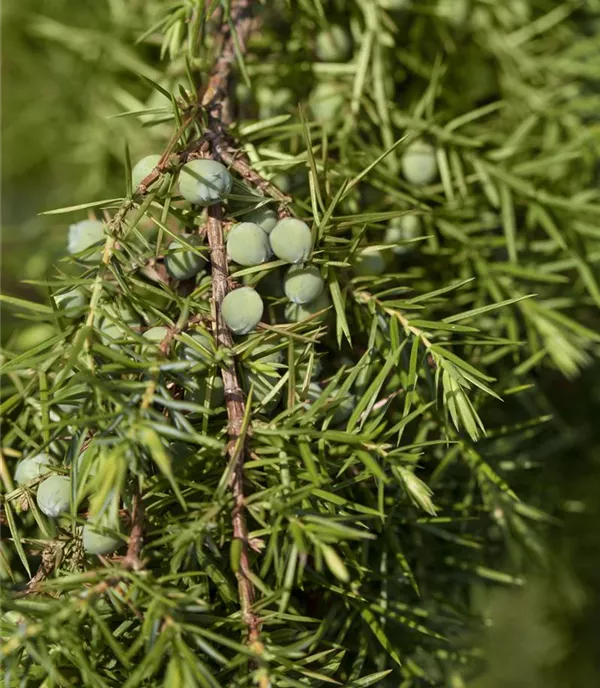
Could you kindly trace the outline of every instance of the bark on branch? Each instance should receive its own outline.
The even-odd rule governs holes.
[[[245,410],[244,395],[239,383],[234,362],[221,368],[228,419],[228,455],[233,468],[231,487],[234,498],[234,508],[232,514],[233,537],[241,543],[239,567],[236,573],[243,621],[247,628],[247,640],[250,645],[255,645],[260,636],[260,621],[253,609],[255,594],[254,586],[250,578],[249,551],[250,547],[245,512],[244,483],[244,460],[246,452],[243,439],[239,441]],[[237,48],[244,55],[252,24],[250,9],[251,0],[234,0],[231,9],[231,28],[225,27],[221,53],[215,64],[202,98],[202,103],[208,115],[208,124],[214,142],[220,142],[224,134],[224,127],[230,123],[231,111],[228,100],[231,76]],[[214,331],[218,347],[232,349],[233,337],[222,316],[222,303],[229,290],[227,254],[224,239],[222,212],[219,204],[209,207],[207,236],[210,248],[210,260],[212,268],[212,292],[214,315]],[[213,145],[213,153],[220,157],[218,147]]]

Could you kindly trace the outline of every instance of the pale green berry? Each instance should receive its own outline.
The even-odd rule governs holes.
[[[54,397],[54,401],[63,414],[76,414],[82,407],[89,394],[89,385],[85,383],[68,386],[58,391]]]
[[[17,465],[14,476],[15,482],[21,485],[27,484],[36,478],[49,472],[52,461],[49,455],[45,453],[40,453],[33,456],[25,458]]]
[[[342,27],[338,25],[332,25],[326,30],[322,31],[317,35],[315,47],[315,52],[319,60],[327,62],[343,62],[348,60],[352,54],[352,40],[350,34]]]
[[[265,402],[281,379],[281,377],[277,372],[267,373],[264,372],[244,371],[244,379],[246,391],[248,394],[252,385],[253,394],[252,399],[254,405],[259,404],[263,405],[263,409],[264,413],[269,414],[273,412],[280,402],[282,394],[282,388],[280,388]]]
[[[336,402],[339,402],[335,409],[332,419],[332,424],[337,425],[346,421],[350,416],[356,406],[356,396],[347,393],[341,402],[339,396],[334,398]]]
[[[268,236],[278,222],[278,216],[275,210],[271,207],[267,205],[263,205],[250,211],[244,215],[245,221],[257,224]]]
[[[181,170],[179,180],[179,190],[184,199],[191,203],[203,206],[209,206],[221,202],[230,193],[232,185],[232,178],[227,168],[217,161],[205,159],[189,161]]]
[[[207,406],[212,409],[223,406],[224,402],[224,387],[221,375],[217,374],[210,377],[202,378],[191,383],[190,389],[186,390],[184,395],[185,399],[201,406]]]
[[[259,119],[268,119],[285,113],[293,101],[293,92],[287,88],[271,88],[267,86],[260,86],[257,90],[256,98],[259,106]]]
[[[288,322],[298,322],[307,318],[312,315],[329,307],[331,302],[328,293],[324,291],[317,299],[307,304],[296,304],[292,302],[288,303],[285,309],[285,317]],[[321,321],[327,317],[328,313],[326,310],[319,318],[314,318],[312,322]]]
[[[250,360],[265,364],[278,364],[283,362],[285,356],[282,349],[273,349],[273,345],[268,344],[258,346],[253,349],[250,355]]]
[[[306,400],[308,403],[312,403],[318,400],[321,396],[323,391],[321,387],[318,382],[312,381],[309,385],[306,391]]]
[[[159,310],[163,311],[167,308],[171,301],[166,292],[156,283],[149,283],[141,280],[131,283],[131,288],[133,292],[139,299],[145,303],[149,303]]]
[[[103,223],[97,220],[86,220],[69,226],[68,241],[68,252],[71,254],[78,254],[95,245],[105,241],[106,237]],[[84,262],[91,263],[100,261],[102,256],[102,251],[99,250],[80,259]]]
[[[47,323],[42,323],[30,326],[16,332],[11,342],[11,347],[16,351],[25,351],[33,348],[38,345],[55,336],[57,333],[53,326]]]
[[[406,253],[414,249],[414,244],[403,244],[400,242],[405,242],[415,238],[420,234],[420,218],[416,215],[406,215],[401,217],[393,219],[387,229],[385,235],[385,243],[394,245],[393,253],[398,255]]]
[[[56,518],[60,514],[69,510],[71,490],[70,479],[64,476],[54,475],[44,480],[39,486],[37,492],[37,505],[44,514],[52,518]]]
[[[288,271],[284,280],[284,290],[288,299],[294,303],[299,304],[306,304],[312,302],[320,296],[324,288],[324,281],[318,269],[314,266],[307,266],[293,265]]]
[[[81,309],[87,304],[88,300],[84,291],[80,288],[75,288],[68,291],[59,293],[54,295],[54,300],[58,309],[59,309],[66,318],[77,318],[81,313]]]
[[[157,326],[149,329],[142,333],[143,338],[148,340],[148,344],[144,344],[140,347],[143,354],[151,356],[158,356],[159,352],[159,346],[168,334],[168,329],[163,326]]]
[[[114,348],[118,348],[118,343],[127,338],[132,328],[139,325],[139,317],[128,305],[122,305],[118,307],[111,307],[107,309],[107,314],[102,320],[100,324],[100,336],[102,344]]]
[[[158,164],[161,158],[161,155],[156,154],[154,155],[148,155],[137,162],[132,169],[131,173],[133,190],[135,190],[140,184],[154,169]]]
[[[431,183],[437,178],[438,170],[435,148],[428,143],[421,140],[417,140],[410,144],[404,153],[401,164],[404,176],[409,183],[416,186],[423,186]]]
[[[271,248],[276,257],[280,259],[293,264],[307,262],[312,250],[312,237],[309,227],[303,222],[294,218],[286,218],[279,221],[274,228],[269,236]]]
[[[179,240],[176,239],[171,242],[167,256],[165,258],[165,266],[170,276],[178,280],[183,280],[190,279],[204,269],[207,262],[204,256],[191,250],[182,244]],[[184,241],[193,246],[200,246],[202,243],[201,239],[196,235],[184,236]]]
[[[180,342],[178,350],[183,358],[193,364],[196,371],[200,370],[197,364],[202,363],[207,364],[211,362],[214,349],[214,341],[211,335],[206,330],[196,330],[188,334],[196,346],[193,346],[183,341]]]
[[[361,277],[370,276],[376,276],[381,274],[385,271],[386,267],[385,259],[381,252],[372,252],[368,253],[361,253],[357,255],[353,263],[353,270],[356,275]]]
[[[227,251],[229,258],[238,264],[244,266],[251,266],[260,264],[267,261],[270,255],[270,248],[268,235],[259,225],[252,222],[243,222],[234,226],[229,233],[227,240]]]
[[[326,82],[318,84],[309,96],[309,105],[315,120],[327,124],[332,123],[342,111],[345,101],[344,90],[339,84]]]
[[[100,520],[98,527],[94,522],[90,521],[83,527],[82,535],[83,547],[86,553],[96,555],[106,555],[111,553],[117,549],[121,544],[121,539],[102,533],[102,526],[112,530],[117,530],[117,523],[111,522],[106,517]]]
[[[278,173],[271,178],[270,183],[284,193],[289,193],[291,186],[291,180],[289,175],[282,173]]]
[[[223,300],[222,305],[222,314],[226,324],[233,333],[240,335],[247,334],[256,328],[262,318],[264,310],[264,305],[262,300],[258,293],[251,287],[242,287],[227,294]]]

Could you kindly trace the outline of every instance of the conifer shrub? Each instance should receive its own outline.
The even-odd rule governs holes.
[[[117,197],[80,198],[48,213],[64,220],[64,255],[44,283],[51,294],[44,304],[5,295],[4,302],[41,329],[24,339],[25,325],[3,350],[2,552],[4,669],[7,685],[77,686],[464,686],[482,671],[480,644],[488,621],[487,590],[523,586],[528,562],[546,557],[538,540],[546,518],[535,498],[540,443],[559,440],[540,379],[546,373],[570,380],[586,370],[598,353],[596,260],[600,201],[585,105],[586,43],[576,21],[587,17],[584,5],[573,16],[550,0],[521,1],[524,12],[507,11],[514,3],[472,2],[452,13],[448,3],[375,0],[272,2],[231,0],[221,3],[150,3],[157,16],[130,19],[139,39],[127,51],[156,72],[142,109],[126,107],[128,80],[120,84],[121,115],[135,122],[147,156],[132,167],[129,145],[120,153],[122,183]],[[456,56],[462,54],[493,72],[485,87],[460,91],[470,73]],[[330,83],[328,108],[315,108],[315,91]]]

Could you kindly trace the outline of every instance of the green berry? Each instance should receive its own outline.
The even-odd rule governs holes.
[[[90,521],[83,527],[82,535],[83,543],[83,547],[86,553],[97,555],[106,555],[111,553],[117,549],[121,544],[121,540],[112,536],[101,533],[101,527],[96,525],[94,522]],[[108,519],[104,518],[100,522],[102,526],[113,530],[117,530],[117,523],[110,523]]]
[[[327,62],[343,62],[348,60],[352,54],[352,40],[350,34],[342,27],[338,25],[331,25],[328,29],[319,33],[316,39],[315,52],[319,60]]]
[[[438,169],[435,150],[433,146],[423,141],[417,140],[410,144],[403,155],[401,164],[404,176],[409,183],[416,186],[422,186],[432,183],[436,178],[438,173]]]
[[[169,251],[165,259],[165,267],[172,278],[180,280],[190,279],[202,270],[205,266],[207,261],[203,255],[196,253],[184,246],[179,240],[174,239],[169,246]],[[201,245],[201,239],[196,235],[185,236],[185,241],[189,244],[195,246]]]
[[[58,391],[54,397],[54,402],[63,414],[77,414],[80,410],[89,394],[89,385],[82,383],[69,386]]]
[[[271,206],[263,205],[252,210],[248,213],[244,215],[245,222],[254,223],[260,227],[268,236],[278,222],[278,216],[275,210]]]
[[[191,203],[203,206],[209,206],[223,201],[226,195],[230,193],[232,185],[232,178],[227,168],[220,163],[213,160],[199,159],[190,162],[184,165],[180,173],[179,184],[179,190],[184,199]]]
[[[270,248],[268,235],[259,225],[252,222],[243,222],[234,226],[229,233],[227,240],[227,251],[229,258],[238,264],[244,266],[251,266],[260,264],[264,262],[269,258],[270,252]]]
[[[332,424],[337,425],[346,421],[350,416],[356,406],[356,397],[349,393],[344,399],[340,401],[339,397],[335,397],[335,400],[340,402],[336,407],[335,411],[332,418]]]
[[[160,345],[167,335],[168,329],[163,326],[157,326],[149,329],[142,333],[143,338],[148,340],[148,344],[142,344],[141,349],[142,353],[151,356],[159,356],[159,347]]]
[[[362,253],[357,256],[354,261],[353,266],[354,273],[358,276],[362,277],[369,276],[376,276],[381,274],[385,271],[386,267],[385,259],[381,252],[372,252],[370,253]]]
[[[212,409],[223,406],[225,398],[224,395],[224,385],[221,377],[218,373],[212,376],[193,381],[190,385],[190,389],[185,391],[185,399],[201,406],[207,406]]]
[[[15,482],[21,485],[27,484],[36,478],[49,472],[52,462],[50,456],[44,453],[40,453],[33,456],[25,458],[17,465],[14,476]]]
[[[57,333],[53,326],[47,323],[42,323],[30,326],[17,331],[11,341],[11,347],[16,351],[25,351],[33,348],[38,345],[55,336]]]
[[[310,303],[306,304],[297,304],[290,302],[285,309],[285,317],[288,322],[298,322],[305,319],[314,314],[330,306],[330,299],[328,293],[324,291],[319,297]],[[329,313],[325,312],[320,317],[313,320],[313,322],[322,320],[326,318]]]
[[[327,124],[337,119],[344,106],[345,100],[343,87],[336,83],[330,83],[327,82],[318,84],[309,96],[309,105],[314,118],[321,123]]]
[[[60,514],[69,510],[71,492],[70,479],[64,476],[54,475],[46,479],[39,485],[37,493],[37,502],[38,506],[43,513],[51,518],[55,518]]]
[[[393,219],[387,229],[385,235],[385,243],[394,245],[393,253],[398,255],[406,253],[413,250],[414,244],[403,244],[401,243],[415,238],[419,235],[420,229],[420,221],[418,215],[407,215]]]
[[[151,283],[140,280],[130,284],[133,292],[142,302],[151,304],[160,311],[164,311],[167,308],[171,301],[166,292],[162,289],[158,283]]]
[[[97,220],[86,220],[69,226],[68,241],[68,252],[71,254],[78,254],[95,245],[105,241],[106,237],[103,223]],[[100,262],[103,253],[99,250],[80,259],[87,263]]]
[[[253,349],[250,355],[250,360],[264,364],[278,364],[284,362],[284,354],[283,350],[279,349],[274,350],[272,345],[268,344],[264,344],[258,346]]]
[[[212,353],[214,350],[214,341],[211,335],[206,330],[196,330],[188,334],[194,342],[195,346],[182,341],[180,342],[179,349],[182,357],[186,360],[194,364],[196,372],[198,371],[197,364],[201,362],[207,364],[212,361]]]
[[[76,318],[81,314],[81,310],[87,303],[88,299],[84,291],[80,288],[75,288],[68,291],[59,293],[54,295],[54,300],[58,309],[59,309],[66,318]]]
[[[161,155],[150,155],[143,158],[136,163],[132,169],[131,173],[133,190],[135,190],[140,184],[153,170],[158,164],[161,158]]]
[[[267,414],[271,414],[279,404],[282,394],[282,388],[280,388],[265,402],[281,379],[281,376],[275,372],[271,373],[248,371],[244,371],[244,381],[247,394],[253,384],[253,404],[259,404],[263,405],[263,412]]]
[[[309,227],[302,221],[292,218],[285,218],[277,223],[269,236],[272,252],[280,259],[293,264],[306,262],[310,255],[312,250],[312,237]]]
[[[262,318],[264,310],[264,305],[262,300],[258,293],[251,287],[242,287],[227,294],[223,300],[222,305],[222,314],[226,324],[233,333],[240,335],[247,334],[256,328]]]
[[[307,266],[293,265],[288,271],[284,280],[284,288],[287,298],[295,304],[306,304],[312,302],[320,296],[324,288],[324,281],[318,269],[314,266]]]
[[[270,183],[284,193],[289,193],[291,186],[291,180],[289,175],[282,173],[278,173],[271,178]]]
[[[256,98],[259,106],[259,119],[268,119],[285,113],[293,101],[293,92],[287,88],[271,88],[267,86],[260,86],[257,90]]]
[[[133,310],[126,305],[122,305],[118,307],[111,307],[107,309],[107,314],[102,320],[99,326],[101,342],[106,346],[110,346],[114,348],[118,348],[118,343],[127,338],[132,328],[139,325],[139,317]]]

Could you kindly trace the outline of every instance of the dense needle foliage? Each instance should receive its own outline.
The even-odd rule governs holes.
[[[103,121],[60,150],[83,167],[71,206],[51,211],[65,226],[63,256],[40,285],[49,293],[45,304],[3,295],[4,306],[33,322],[28,343],[19,331],[3,348],[2,421],[3,544],[1,549],[5,685],[83,686],[463,686],[481,670],[481,637],[488,620],[485,590],[493,585],[522,586],[527,562],[549,560],[539,535],[552,520],[528,500],[539,459],[566,436],[539,379],[551,369],[571,380],[592,364],[599,342],[597,146],[590,121],[599,104],[588,88],[598,62],[597,41],[586,33],[595,3],[542,0],[467,1],[319,0],[228,1],[182,0],[172,3],[110,2],[122,32],[103,34],[99,25],[74,28],[37,14],[31,23],[34,35],[61,45],[60,61],[78,60],[94,77],[86,88]],[[313,235],[310,262],[324,280],[323,292],[307,304],[289,303],[283,288],[288,264],[274,256],[255,266],[230,263],[224,276],[219,253],[234,222],[266,222],[265,209],[306,221]],[[206,209],[181,200],[177,175],[190,156],[221,159],[234,181],[223,202]],[[20,459],[48,453],[52,473],[70,478],[70,507],[56,518],[46,516],[35,496],[46,474],[18,484],[13,478]],[[220,322],[221,291],[254,287],[265,303],[261,326],[233,339]],[[104,240],[91,247],[67,245],[66,227],[93,218],[104,222]],[[99,555],[91,554],[81,529],[99,522],[121,548]],[[146,185],[132,188],[131,167],[145,155],[165,155]],[[96,69],[90,43],[111,56],[104,73]],[[233,71],[208,92],[228,50]],[[99,180],[106,179],[106,193],[89,199]]]

